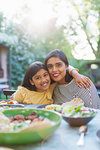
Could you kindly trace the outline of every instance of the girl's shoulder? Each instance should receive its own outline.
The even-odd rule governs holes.
[[[18,91],[24,92],[28,92],[30,91],[26,88],[22,86],[18,86]]]
[[[50,84],[50,87],[54,87],[58,84],[57,83],[54,83]]]
[[[52,90],[56,87],[57,83],[53,83],[50,85],[50,89],[52,89]]]

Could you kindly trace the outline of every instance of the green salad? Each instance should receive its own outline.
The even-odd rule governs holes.
[[[73,106],[67,106],[63,107],[62,111],[64,116],[71,117],[87,117],[94,116],[96,113],[96,111],[90,108],[86,107],[82,105],[81,105],[77,107]]]

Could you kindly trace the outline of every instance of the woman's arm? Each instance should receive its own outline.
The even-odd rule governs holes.
[[[90,88],[91,84],[91,82],[89,78],[85,76],[78,73],[78,69],[73,68],[75,67],[69,66],[68,70],[70,75],[74,78],[76,83],[78,86],[79,87],[81,88],[82,86],[80,85],[82,85],[86,88],[90,87],[88,88]]]

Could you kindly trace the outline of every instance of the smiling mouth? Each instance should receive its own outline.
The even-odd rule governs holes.
[[[40,85],[44,87],[48,86],[48,82],[44,83]]]
[[[53,76],[54,78],[59,77],[59,74],[57,73],[55,74],[53,74]]]

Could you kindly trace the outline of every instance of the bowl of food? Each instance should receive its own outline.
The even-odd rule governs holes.
[[[0,144],[3,145],[17,145],[28,144],[41,141],[42,140],[53,134],[56,129],[57,129],[61,122],[61,116],[59,113],[46,110],[38,109],[13,109],[9,110],[3,110],[3,112],[0,112]]]
[[[82,125],[86,125],[88,123],[95,117],[96,113],[96,111],[90,108],[86,107],[82,105],[81,105],[77,107],[73,106],[67,106],[63,107],[63,112],[62,116],[65,121],[71,126],[77,127]]]

